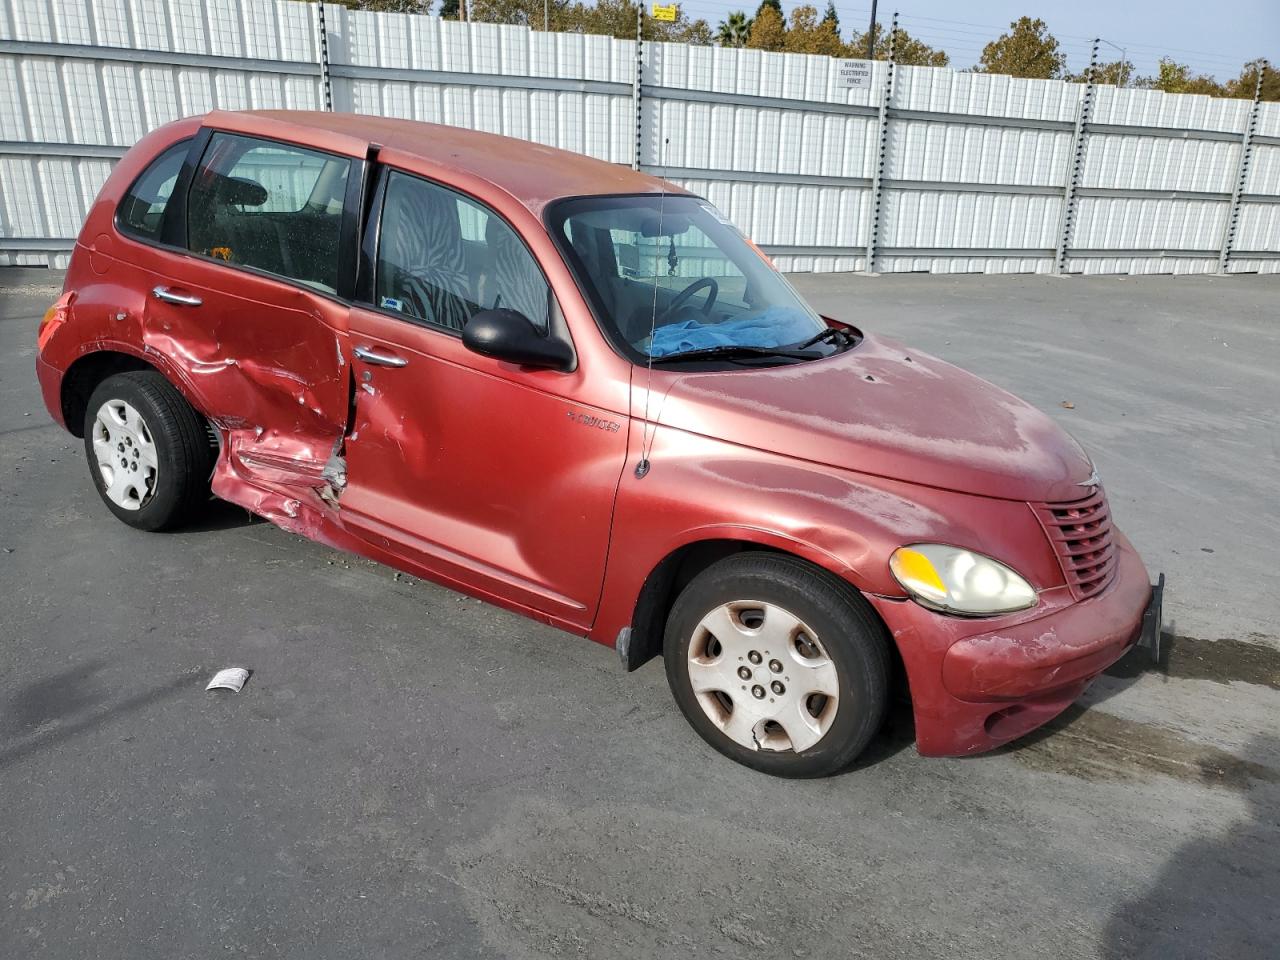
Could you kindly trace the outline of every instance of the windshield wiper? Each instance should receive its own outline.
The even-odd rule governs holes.
[[[841,351],[852,347],[857,341],[857,337],[849,330],[837,327],[827,327],[816,335],[794,346],[794,349],[803,349],[814,345],[820,342],[831,342],[836,344]]]
[[[729,360],[768,357],[780,357],[801,360],[819,359],[822,355],[793,348],[737,345],[719,345],[710,347],[694,349],[650,358],[653,365],[675,362],[717,359],[725,359]]]

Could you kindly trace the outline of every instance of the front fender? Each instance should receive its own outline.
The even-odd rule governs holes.
[[[844,579],[865,594],[900,598],[904,594],[887,567],[890,553],[902,544],[925,541],[948,543],[975,549],[1010,564],[1038,587],[1046,589],[1062,584],[1062,573],[1030,507],[1025,503],[962,494],[820,465],[668,428],[658,428],[647,457],[651,468],[640,478],[633,470],[641,455],[635,443],[619,486],[604,586],[592,637],[609,645],[630,622],[645,581],[664,559],[682,547],[707,540],[736,540],[781,550],[807,560]]]

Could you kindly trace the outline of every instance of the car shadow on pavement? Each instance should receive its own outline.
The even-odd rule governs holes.
[[[4,737],[0,750],[0,769],[28,758],[34,754],[165,699],[193,684],[193,673],[187,673],[98,710],[105,697],[96,688],[93,677],[103,666],[103,661],[93,661],[72,667],[24,686],[4,705],[0,718],[0,736]]]
[[[267,522],[239,506],[223,500],[213,499],[195,519],[168,533],[172,536],[192,535],[234,529]]]
[[[1280,920],[1280,869],[1274,856],[1280,836],[1280,786],[1273,780],[1269,785],[1253,780],[1242,794],[1247,812],[1221,832],[1200,836],[1180,847],[1161,870],[1149,889],[1117,905],[1106,926],[1104,955],[1144,960],[1223,958],[1246,960],[1275,957]],[[1280,755],[1280,739],[1263,733],[1252,738],[1244,752],[1244,759],[1262,769]],[[1159,809],[1151,810],[1152,819],[1160,818]],[[1203,779],[1211,779],[1212,770]]]
[[[836,776],[843,776],[873,767],[908,749],[913,749],[915,745],[914,719],[910,700],[904,697],[890,699],[882,728],[852,764],[839,772]]]

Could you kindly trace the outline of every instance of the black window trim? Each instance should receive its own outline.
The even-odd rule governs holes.
[[[490,205],[457,186],[408,170],[379,162],[374,177],[374,187],[369,196],[361,240],[356,294],[353,303],[362,308],[434,332],[457,339],[461,339],[461,332],[428,320],[381,307],[375,302],[377,286],[377,260],[386,195],[392,174],[399,174],[442,189],[475,205],[507,227],[523,246],[547,287],[549,302],[547,330],[539,332],[545,338],[554,337],[568,346],[572,355],[571,362],[561,371],[568,373],[577,370],[577,353],[554,287],[539,260],[523,236],[508,219]]]
[[[162,211],[157,236],[162,239],[165,234],[165,227],[174,199],[183,185],[183,175],[193,142],[198,136],[194,135],[173,141],[153,155],[143,168],[131,181],[114,210],[112,220],[115,231],[123,237],[133,241],[150,245],[162,245],[160,240],[143,235],[135,231],[132,225],[125,222],[123,216],[125,201],[130,197],[141,180],[146,177],[163,157],[181,145],[185,148],[186,153],[180,166],[173,187]]]
[[[360,228],[358,198],[363,194],[376,146],[363,158],[321,149],[308,144],[218,127],[202,126],[192,137],[180,172],[163,214],[159,241],[145,238],[121,229],[119,222],[120,208],[118,203],[113,216],[114,229],[124,239],[228,269],[275,281],[346,306],[354,303]],[[228,263],[217,258],[203,255],[189,249],[187,215],[189,192],[196,170],[203,159],[212,136],[219,133],[324,154],[349,161],[338,247],[338,286],[336,292],[332,294],[298,280],[246,265]],[[143,177],[154,161],[183,140],[179,139],[157,152],[139,175]]]

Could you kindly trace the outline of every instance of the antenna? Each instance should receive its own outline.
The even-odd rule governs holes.
[[[636,479],[643,479],[650,470],[649,454],[656,439],[656,424],[650,432],[650,418],[651,390],[653,363],[653,338],[656,331],[656,313],[658,289],[658,260],[657,251],[662,233],[664,203],[665,199],[665,162],[670,137],[663,140],[662,155],[659,159],[659,176],[664,182],[664,186],[659,195],[658,235],[655,237],[652,281],[651,322],[648,349],[646,379],[646,397],[642,435],[641,457],[635,468]],[[674,236],[671,241],[674,250]],[[670,271],[674,275],[674,266]]]

